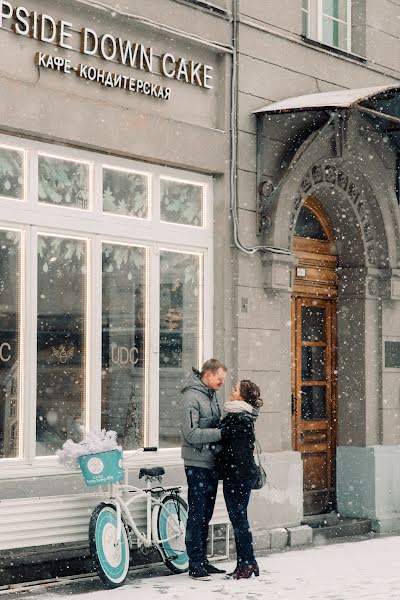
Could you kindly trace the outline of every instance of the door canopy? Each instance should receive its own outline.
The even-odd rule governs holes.
[[[356,111],[368,120],[379,134],[391,140],[397,151],[400,147],[400,86],[379,86],[359,89],[334,91],[293,97],[275,102],[254,111],[257,118],[257,183],[258,187],[257,210],[257,234],[264,234],[271,226],[271,218],[270,209],[273,204],[274,198],[280,191],[295,164],[310,147],[323,131],[328,129],[332,130],[336,156],[341,158],[346,137],[347,124],[351,111]],[[266,178],[265,173],[271,174]]]

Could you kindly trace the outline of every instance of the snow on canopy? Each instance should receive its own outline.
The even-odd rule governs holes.
[[[297,96],[288,98],[275,102],[256,110],[253,114],[290,112],[306,110],[317,110],[333,108],[350,108],[356,106],[361,102],[369,98],[380,95],[392,90],[396,90],[400,93],[400,87],[392,85],[390,86],[381,86],[353,89],[348,89]]]

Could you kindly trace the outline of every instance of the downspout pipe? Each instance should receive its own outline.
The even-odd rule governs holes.
[[[290,250],[285,248],[261,245],[246,247],[241,243],[239,235],[238,202],[237,175],[237,119],[238,111],[237,109],[238,97],[238,4],[239,0],[232,0],[232,47],[233,51],[232,56],[231,91],[231,148],[230,171],[230,194],[231,198],[230,207],[231,216],[233,224],[233,239],[235,247],[240,251],[250,255],[260,252],[287,255],[291,254]]]

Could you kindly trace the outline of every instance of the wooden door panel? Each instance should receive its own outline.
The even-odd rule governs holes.
[[[305,297],[298,295],[292,299],[292,405],[293,445],[294,449],[301,452],[304,471],[304,509],[307,514],[322,512],[331,509],[334,496],[334,467],[336,441],[335,434],[335,395],[334,374],[336,369],[334,345],[336,337],[334,329],[336,304],[333,299]]]
[[[318,454],[303,454],[304,480],[304,491],[320,491],[328,489],[328,460],[326,450]]]

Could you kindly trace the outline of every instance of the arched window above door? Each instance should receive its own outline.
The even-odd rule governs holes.
[[[294,234],[299,237],[310,238],[317,240],[323,241],[327,241],[328,238],[320,222],[317,217],[312,210],[305,205],[301,209],[297,220]]]
[[[334,242],[335,238],[334,232],[328,216],[320,202],[315,197],[308,197],[301,208],[295,225],[294,234],[295,239],[299,242],[302,240],[306,243],[306,239],[327,244]]]

